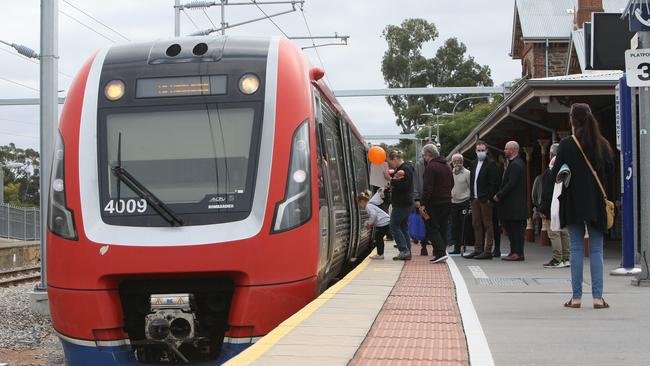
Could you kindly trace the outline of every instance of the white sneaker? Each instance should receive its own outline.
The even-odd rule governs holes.
[[[446,254],[444,255],[439,257],[435,257],[429,261],[432,263],[439,263],[446,262],[448,258],[448,255]]]
[[[382,255],[374,255],[370,256],[370,259],[373,260],[383,260],[384,258],[384,256]]]

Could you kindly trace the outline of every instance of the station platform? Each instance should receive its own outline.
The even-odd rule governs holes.
[[[647,365],[650,361],[650,351],[646,335],[650,325],[648,314],[650,291],[646,288],[631,286],[629,277],[614,277],[607,273],[620,264],[620,245],[609,243],[605,245],[605,271],[604,296],[612,308],[601,310],[592,309],[588,258],[584,265],[583,304],[582,309],[567,309],[561,305],[571,297],[570,268],[547,269],[541,265],[551,259],[551,248],[537,243],[526,243],[526,260],[522,262],[506,262],[499,260],[475,260],[452,256],[446,264],[431,264],[428,257],[419,256],[419,246],[413,246],[413,260],[405,262],[391,260],[397,252],[388,241],[384,260],[372,261],[367,258],[343,279],[259,341],[230,361],[226,365],[501,365],[510,366],[533,365]],[[508,253],[507,238],[502,239],[502,253]]]
[[[384,260],[365,260],[344,278],[278,327],[225,365],[420,365],[470,365],[494,365],[492,358],[462,277],[454,262],[435,264],[429,262],[430,257],[414,256],[412,261],[393,261],[392,257],[398,253],[388,241]],[[419,246],[413,246],[413,253],[419,253]]]

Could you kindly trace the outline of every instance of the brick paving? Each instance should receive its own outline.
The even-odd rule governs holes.
[[[397,282],[363,342],[350,362],[350,366],[367,365],[389,365],[393,366],[406,365],[411,366],[427,365],[454,366],[469,365],[469,355],[459,309],[457,304],[454,284],[447,264],[430,264],[431,256],[426,257],[414,255],[412,260],[406,262]],[[419,253],[419,246],[414,245],[412,249],[413,253]]]

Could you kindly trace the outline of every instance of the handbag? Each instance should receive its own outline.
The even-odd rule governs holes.
[[[410,237],[416,240],[424,240],[426,237],[426,227],[424,221],[421,216],[417,212],[415,209],[409,216],[408,221],[408,232]]]
[[[572,135],[572,137],[582,154],[585,161],[589,167],[602,193],[605,204],[605,208],[607,219],[607,229],[612,229],[614,222],[615,210],[615,206],[613,202],[608,200],[606,192],[597,174],[589,160],[586,155],[581,145],[576,137]]]

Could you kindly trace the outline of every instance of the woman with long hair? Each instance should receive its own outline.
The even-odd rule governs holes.
[[[598,124],[588,104],[576,103],[571,106],[570,119],[573,135],[563,139],[559,145],[552,175],[555,178],[562,167],[570,169],[571,173],[570,183],[563,190],[559,198],[561,228],[568,228],[571,245],[571,262],[572,298],[563,306],[577,309],[581,306],[583,275],[583,258],[585,229],[589,237],[589,249],[593,304],[596,309],[608,308],[610,306],[603,300],[603,274],[604,270],[603,249],[604,234],[607,230],[607,216],[604,197],[599,186],[599,180],[603,187],[607,187],[607,178],[614,174],[613,152],[608,141],[602,135]],[[595,171],[598,179],[593,174],[587,159]]]

